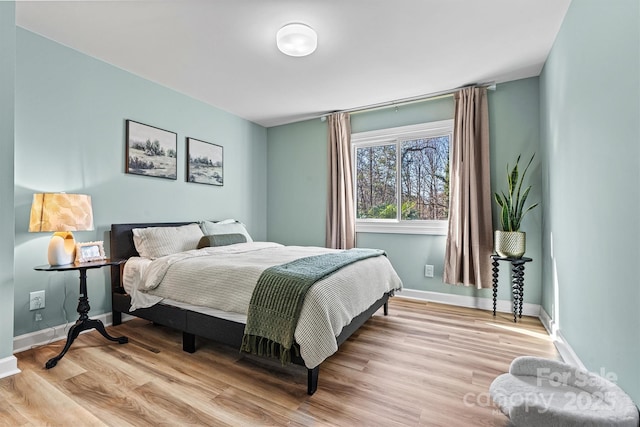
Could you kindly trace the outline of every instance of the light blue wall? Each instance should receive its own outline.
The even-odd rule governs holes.
[[[327,136],[326,123],[317,119],[268,129],[268,167],[269,171],[268,226],[270,240],[306,245],[324,245],[327,186]],[[502,188],[507,161],[513,162],[519,153],[529,155],[537,151],[539,144],[538,123],[539,117],[538,78],[532,78],[499,85],[496,91],[489,92],[491,139],[492,186]],[[492,297],[489,291],[444,284],[442,280],[444,256],[445,236],[357,233],[357,246],[384,248],[403,281],[406,288],[455,294]],[[453,118],[453,97],[448,97],[426,102],[412,104],[351,115],[352,131],[358,132]],[[523,228],[528,234],[527,254],[537,261],[527,266],[525,290],[525,302],[540,303],[540,210],[524,220]],[[540,170],[539,159],[534,162],[529,182],[536,186],[531,195],[531,200],[540,200]],[[508,266],[503,266],[499,289],[499,299],[511,300]],[[427,262],[435,266],[435,278],[424,278],[424,266]]]
[[[452,96],[446,96],[424,102],[408,103],[410,104],[351,114],[351,120],[352,132],[355,133],[389,128],[443,120],[452,119],[454,114],[454,101]]]
[[[242,119],[24,30],[17,28],[15,218],[15,335],[77,319],[78,272],[60,273],[35,272],[33,266],[45,264],[49,233],[27,233],[31,197],[34,192],[80,192],[92,195],[96,231],[75,233],[77,241],[108,240],[106,233],[112,223],[236,218],[244,222],[257,241],[266,239],[266,129]],[[170,180],[125,174],[125,119],[130,119],[176,132],[178,136],[178,180]],[[187,135],[224,146],[224,187],[185,183],[185,139]],[[109,275],[107,269],[88,271],[91,315],[110,311]],[[28,293],[40,289],[47,291],[43,322],[37,324],[28,310]]]
[[[519,154],[522,156],[521,164],[528,161],[532,155],[536,155],[530,167],[525,181],[532,186],[526,205],[542,201],[541,166],[539,123],[539,81],[537,77],[497,85],[497,90],[489,92],[489,101],[491,152],[491,181],[492,191],[507,191],[507,163],[512,167]],[[525,265],[524,302],[541,304],[541,286],[542,257],[541,246],[542,210],[538,208],[529,212],[522,221],[521,231],[526,232],[526,256],[531,257],[534,261]],[[499,295],[500,299],[510,300],[510,283],[508,282],[509,274],[507,265],[501,265]],[[493,217],[494,229],[500,229],[498,206],[493,203]]]
[[[640,9],[638,0],[618,0],[614,2],[595,0],[577,0],[572,2],[541,76],[541,142],[544,153],[543,195],[544,217],[544,271],[543,306],[559,326],[561,332],[589,370],[617,374],[619,384],[640,404],[640,285],[638,277],[640,229],[640,83]]]
[[[318,119],[270,128],[267,130],[268,148],[267,154],[268,172],[268,240],[289,245],[300,245],[325,246],[326,201],[327,197],[327,164],[328,152],[326,144],[322,143],[328,139],[326,123]]]
[[[1,173],[0,186],[0,330],[0,359],[11,356],[13,348],[13,336],[14,254],[14,213],[13,208],[14,186],[14,103],[15,51],[15,2],[0,2],[0,169]]]

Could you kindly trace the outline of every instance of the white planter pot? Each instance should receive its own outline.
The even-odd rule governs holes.
[[[518,231],[512,232],[508,232],[497,230],[496,229],[494,237],[494,247],[497,254],[503,257],[520,258],[524,255],[526,248],[526,233]]]

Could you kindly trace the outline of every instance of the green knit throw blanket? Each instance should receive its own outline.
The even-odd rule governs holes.
[[[290,362],[295,330],[306,293],[311,286],[316,282],[347,265],[360,260],[385,254],[383,250],[358,248],[343,251],[301,258],[288,263],[268,268],[261,275],[253,292],[249,307],[246,325],[240,351],[271,357],[278,357],[283,365]]]

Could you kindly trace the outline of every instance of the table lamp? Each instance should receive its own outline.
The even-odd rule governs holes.
[[[81,231],[94,230],[91,196],[80,194],[54,193],[34,193],[30,215],[29,232],[54,232],[48,248],[48,263],[53,266],[71,264],[75,259],[75,242],[72,231]]]

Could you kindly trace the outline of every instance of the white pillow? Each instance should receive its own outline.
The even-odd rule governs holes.
[[[218,222],[204,221],[200,222],[201,231],[206,235],[237,234],[241,234],[245,236],[247,242],[253,242],[253,240],[246,229],[244,224],[233,219],[229,219]]]
[[[192,224],[175,227],[159,227],[137,228],[132,229],[134,245],[141,257],[153,259],[172,254],[189,250],[196,249],[199,241],[203,237],[203,233],[200,227],[196,222]]]

